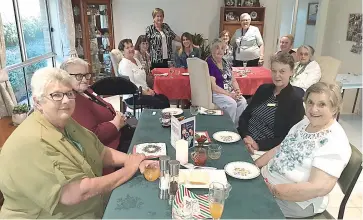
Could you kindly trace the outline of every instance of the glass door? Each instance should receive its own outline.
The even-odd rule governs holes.
[[[111,31],[109,25],[109,15],[110,11],[107,5],[99,4],[87,4],[87,19],[89,34],[89,43],[91,60],[90,60],[92,71],[95,75],[95,80],[112,75],[112,67],[110,58],[109,53],[111,49],[111,44],[112,40],[110,35]]]

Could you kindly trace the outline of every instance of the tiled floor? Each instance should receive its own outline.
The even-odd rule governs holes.
[[[358,115],[350,114],[345,115],[341,115],[339,121],[346,133],[351,144],[352,144],[358,148],[362,151],[362,116]],[[363,174],[361,174],[355,187],[349,199],[345,210],[344,219],[363,219],[363,214],[362,210],[363,204],[362,196],[363,194]],[[339,210],[340,203],[344,196],[340,189],[340,188],[337,184],[330,194],[330,199],[327,211],[334,217],[337,218]]]

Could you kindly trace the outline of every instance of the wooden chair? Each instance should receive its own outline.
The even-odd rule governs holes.
[[[351,145],[352,153],[349,162],[346,167],[343,171],[339,179],[338,178],[338,183],[344,195],[344,197],[342,201],[341,202],[338,215],[338,219],[343,219],[344,214],[346,205],[354,187],[357,181],[362,170],[362,154],[355,146]],[[324,212],[311,217],[311,219],[335,219],[329,212],[325,210]]]

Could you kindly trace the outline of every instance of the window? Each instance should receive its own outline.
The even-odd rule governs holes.
[[[54,53],[52,53],[52,44],[47,6],[48,0],[1,0],[1,4],[0,11],[3,21],[6,51],[7,68],[9,73],[9,79],[12,86],[18,103],[27,103],[31,106],[31,89],[30,84],[33,73],[40,68],[48,66],[53,66],[53,61]]]

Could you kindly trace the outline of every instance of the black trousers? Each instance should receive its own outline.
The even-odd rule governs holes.
[[[259,63],[259,58],[256,59],[247,61],[247,67],[257,67],[259,66],[258,61]],[[243,67],[243,61],[235,60],[233,61],[234,65],[232,66],[237,67]]]
[[[168,68],[168,59],[164,59],[161,63],[151,63],[151,68],[150,68],[151,70],[155,68]]]
[[[136,105],[141,105],[154,109],[162,109],[170,107],[170,103],[168,98],[164,95],[160,94],[155,94],[154,96],[148,95],[141,95],[140,99],[137,95],[135,95],[135,99]],[[129,98],[124,101],[129,105],[133,105],[133,98]]]

